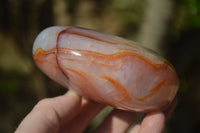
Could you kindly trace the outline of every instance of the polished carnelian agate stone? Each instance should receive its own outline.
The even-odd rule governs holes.
[[[72,90],[86,98],[94,101],[112,106],[119,109],[134,111],[144,112],[163,109],[170,104],[176,95],[179,85],[179,80],[175,71],[171,65],[164,59],[154,53],[131,41],[115,36],[91,30],[81,28],[65,26],[55,26],[46,29],[39,34],[35,41],[33,48],[33,56],[36,64],[44,73],[61,85]]]

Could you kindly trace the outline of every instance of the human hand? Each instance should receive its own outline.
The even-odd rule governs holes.
[[[33,109],[24,119],[19,126],[15,132],[16,133],[80,133],[84,131],[84,130],[95,116],[106,106],[104,105],[86,100],[79,96],[73,92],[69,91],[67,94],[53,98],[48,98],[40,101]],[[135,112],[130,112],[114,109],[94,132],[97,133],[123,133],[127,131],[132,123],[134,122],[139,113]],[[145,115],[142,121],[134,126],[130,131],[130,133],[160,133],[164,130],[166,118],[171,113],[175,106],[176,102],[174,101],[170,107],[164,112],[159,111],[157,112],[152,112]]]

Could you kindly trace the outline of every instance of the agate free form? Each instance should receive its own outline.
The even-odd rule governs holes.
[[[179,80],[174,69],[172,67],[168,62],[159,56],[131,41],[115,36],[87,29],[67,26],[55,26],[46,29],[39,34],[34,43],[33,50],[33,56],[36,64],[44,73],[61,85],[74,91],[80,95],[91,100],[113,106],[114,107],[125,110],[138,111],[143,111],[143,112],[162,109],[166,107],[170,104],[176,95],[179,85]]]

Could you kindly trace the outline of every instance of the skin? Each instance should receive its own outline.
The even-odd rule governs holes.
[[[14,133],[74,133],[80,133],[84,131],[84,130],[95,116],[102,110],[105,106],[101,104],[86,100],[72,91],[70,91],[64,95],[53,98],[47,98],[42,100],[38,102],[33,109],[24,119]],[[127,131],[132,123],[133,123],[138,115],[138,112],[130,112],[114,109],[97,128],[93,133],[123,133]],[[165,111],[159,111],[147,113],[144,117],[142,121],[138,123],[131,129],[130,128],[130,133],[162,133],[165,127],[165,122],[173,110],[176,104],[176,99]]]

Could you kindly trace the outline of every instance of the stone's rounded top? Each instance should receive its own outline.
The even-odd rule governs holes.
[[[61,30],[66,29],[64,28],[68,28],[68,26],[54,26],[52,27],[47,28],[40,33],[35,40],[33,47],[33,55],[36,51],[36,49],[40,47],[41,48],[44,50],[49,50],[56,47],[55,46],[57,40],[57,36]]]

